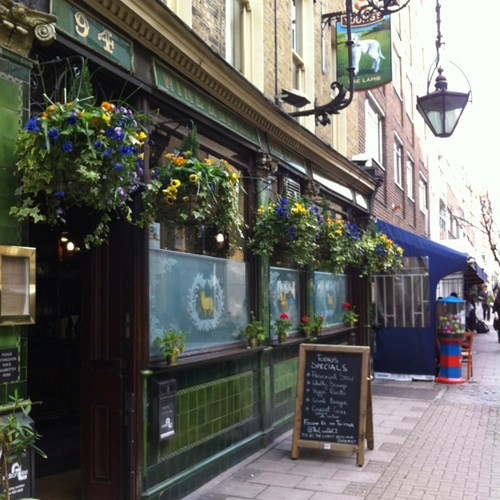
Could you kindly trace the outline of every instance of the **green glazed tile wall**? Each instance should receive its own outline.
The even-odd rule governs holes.
[[[28,68],[19,64],[14,60],[9,60],[0,56],[0,121],[1,125],[0,130],[0,245],[20,245],[19,228],[18,221],[9,215],[10,208],[16,202],[14,193],[17,185],[13,172],[15,164],[14,145],[16,136],[28,114],[29,89],[28,84],[30,72]],[[17,347],[19,351],[18,364],[19,377],[17,381],[0,384],[0,407],[11,402],[9,398],[17,390],[22,398],[29,397],[26,393],[27,373],[27,341],[25,337],[21,336],[19,327],[3,326],[0,330],[0,348],[6,348]]]

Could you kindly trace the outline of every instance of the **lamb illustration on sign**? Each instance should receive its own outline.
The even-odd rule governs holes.
[[[198,331],[209,331],[214,329],[220,324],[225,308],[225,301],[224,292],[216,275],[212,274],[206,277],[202,273],[198,273],[194,279],[192,284],[188,291],[187,302],[187,312]]]
[[[378,73],[380,69],[380,61],[385,58],[382,53],[380,43],[374,39],[366,39],[362,40],[360,39],[362,35],[359,33],[352,33],[352,38],[353,44],[352,51],[354,71],[354,75],[358,75],[360,61],[362,56],[367,56],[372,59],[371,72]]]

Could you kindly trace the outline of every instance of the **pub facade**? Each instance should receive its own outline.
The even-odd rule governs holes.
[[[348,269],[339,275],[309,264],[299,265],[278,248],[268,256],[249,251],[256,214],[270,203],[305,198],[328,206],[338,218],[368,222],[374,193],[381,179],[350,161],[284,111],[274,97],[254,85],[206,43],[198,33],[162,2],[95,0],[74,3],[59,0],[19,3],[1,0],[0,18],[9,31],[0,40],[0,163],[1,209],[0,246],[35,252],[35,310],[28,320],[0,325],[0,347],[15,355],[16,371],[1,386],[0,403],[6,412],[14,390],[35,402],[31,415],[50,458],[36,461],[36,477],[77,469],[83,499],[179,499],[274,440],[292,426],[299,345],[307,340],[299,330],[304,316],[324,316],[321,344],[366,343],[367,281]],[[163,218],[140,225],[112,216],[105,243],[86,249],[84,239],[101,220],[95,209],[79,206],[68,208],[62,226],[21,221],[10,212],[18,204],[15,141],[30,119],[47,112],[47,105],[79,100],[85,86],[90,86],[95,102],[117,103],[143,113],[143,178],[128,202],[134,223],[143,209],[141,194],[155,179],[156,167],[183,150],[187,138],[197,142],[198,158],[228,164],[238,183],[238,211],[241,222],[238,232],[221,234],[209,224],[173,228]],[[186,332],[185,347],[176,365],[167,365],[154,340],[166,329]],[[251,350],[243,334],[253,315],[264,324],[265,342]],[[285,312],[293,325],[285,343],[278,343],[273,327],[275,320]],[[355,328],[344,324],[343,302],[355,302],[362,316]]]

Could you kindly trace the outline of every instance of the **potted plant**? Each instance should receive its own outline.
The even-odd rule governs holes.
[[[186,332],[183,330],[175,330],[171,328],[167,330],[164,330],[161,337],[156,337],[154,343],[160,349],[166,360],[168,365],[176,365],[179,354],[183,352],[185,346]]]
[[[351,304],[349,302],[345,302],[341,305],[343,306],[345,310],[344,317],[344,324],[353,328],[357,322],[359,317],[359,314],[355,313],[355,305],[354,307],[353,305],[351,309]]]
[[[285,197],[279,197],[277,203],[271,203],[266,207],[260,206],[255,215],[252,237],[249,241],[249,250],[256,255],[271,255],[276,248],[282,248],[289,252],[294,263],[298,266],[303,266],[312,261],[316,244],[316,237],[321,220],[319,208],[304,198],[300,198],[290,203]]]
[[[312,323],[313,332],[319,337],[322,333],[323,327],[325,323],[325,319],[322,315],[318,315],[314,314],[311,321]]]
[[[248,341],[250,347],[253,348],[257,347],[262,342],[265,340],[265,336],[263,323],[261,321],[257,320],[253,311],[251,311],[251,322],[245,328],[243,334],[244,338]]]
[[[12,412],[4,416],[0,420],[0,476],[2,479],[2,485],[4,493],[0,493],[0,499],[9,500],[10,496],[9,489],[9,465],[16,461],[21,464],[22,455],[30,448],[46,459],[47,455],[34,444],[40,437],[36,430],[26,420],[31,410],[31,402],[23,403],[16,390],[14,396],[10,396],[12,403]]]
[[[311,317],[307,315],[305,315],[301,318],[301,322],[299,326],[301,331],[307,338],[311,337],[314,328],[314,324]]]
[[[196,226],[200,237],[208,227],[215,227],[218,233],[227,234],[236,242],[243,237],[241,232],[242,218],[239,204],[240,188],[239,172],[225,161],[206,159],[202,160],[198,159],[196,128],[194,128],[182,147],[190,147],[194,150],[182,149],[182,152],[176,155],[168,153],[164,156],[159,164],[153,167],[150,180],[141,194],[143,207],[139,220],[139,225],[145,225],[154,220],[164,223],[168,228],[177,229],[187,225]]]
[[[16,174],[19,180],[19,186],[16,192],[20,202],[9,212],[20,220],[30,219],[36,223],[43,222],[53,225],[65,224],[67,211],[72,207],[85,207],[99,214],[95,227],[84,237],[85,247],[102,244],[107,238],[112,217],[121,217],[132,222],[131,197],[138,189],[143,176],[143,157],[142,148],[146,135],[139,121],[145,117],[136,113],[126,106],[107,102],[95,105],[92,96],[62,103],[54,103],[49,100],[43,113],[29,119],[24,129],[17,136],[15,151],[18,157]]]
[[[288,335],[288,330],[292,327],[292,323],[289,319],[289,316],[285,313],[281,313],[279,318],[275,320],[274,329],[276,330],[276,334],[280,343],[285,343]]]

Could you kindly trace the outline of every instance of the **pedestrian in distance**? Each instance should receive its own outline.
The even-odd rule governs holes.
[[[500,341],[500,292],[497,292],[495,299],[493,303],[493,325],[494,329],[497,331],[498,339],[499,343]]]

